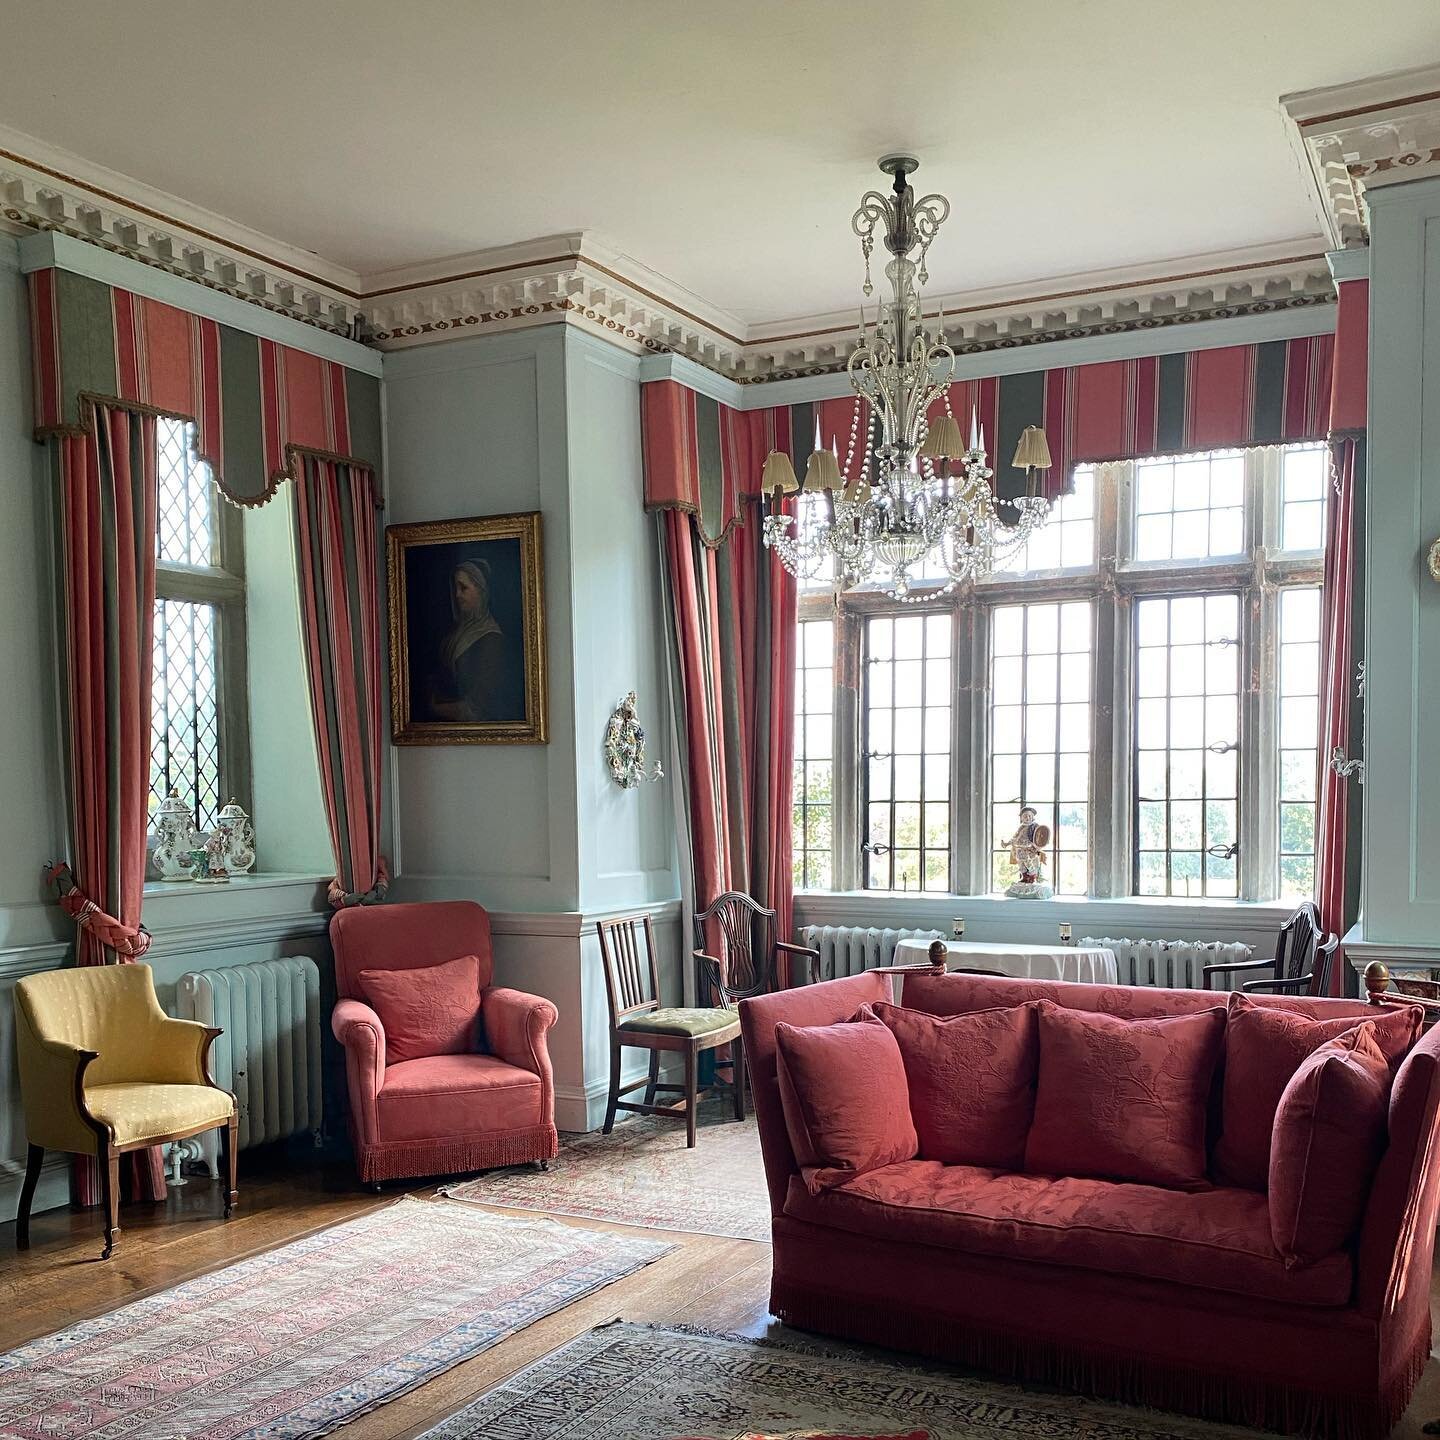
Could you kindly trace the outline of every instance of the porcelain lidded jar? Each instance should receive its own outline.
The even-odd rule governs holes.
[[[224,838],[223,852],[225,868],[230,875],[247,873],[255,863],[255,838],[252,822],[241,806],[232,798],[231,802],[221,809],[217,817],[216,831]]]
[[[189,880],[191,876],[191,852],[200,840],[191,809],[180,797],[178,791],[172,790],[158,807],[153,821],[156,842],[151,853],[152,864],[159,878],[168,881]]]

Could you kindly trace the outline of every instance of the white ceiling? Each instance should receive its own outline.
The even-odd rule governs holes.
[[[845,0],[294,0],[125,0],[0,0],[0,122],[363,274],[570,230],[589,230],[715,305],[754,323],[848,307],[859,301],[859,253],[848,219],[882,151],[906,148],[922,158],[919,187],[948,193],[955,211],[931,254],[931,294],[1044,283],[1054,277],[1280,242],[1321,249],[1315,203],[1276,102],[1281,93],[1333,84],[1440,59],[1440,5],[1431,0],[1061,0],[916,0],[891,6]]]

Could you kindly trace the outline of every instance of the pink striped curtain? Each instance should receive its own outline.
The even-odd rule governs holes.
[[[1360,826],[1363,790],[1354,776],[1342,776],[1330,762],[1337,751],[1356,759],[1363,748],[1363,711],[1358,672],[1363,652],[1363,575],[1368,363],[1368,280],[1350,280],[1340,284],[1330,414],[1331,480],[1327,518],[1322,636],[1320,788],[1317,834],[1316,898],[1324,927],[1342,937],[1358,918]],[[1359,989],[1340,951],[1332,967],[1330,989],[1336,995]]]
[[[71,866],[52,866],[51,877],[62,886],[61,904],[78,922],[78,963],[88,965],[134,961],[144,954],[150,940],[140,923],[147,850],[151,688],[158,497],[155,417],[97,403],[91,410],[89,431],[59,440],[61,568],[67,694],[65,707],[70,797]],[[162,1200],[166,1193],[160,1148],[131,1153],[128,1173],[133,1195]],[[78,1159],[71,1174],[75,1199],[86,1206],[98,1203],[101,1189],[94,1160]]]
[[[696,909],[704,909],[726,890],[739,890],[777,912],[777,935],[784,940],[791,936],[793,890],[791,821],[797,585],[761,541],[760,503],[748,500],[727,540],[716,548],[706,544],[693,515],[673,508],[661,514],[682,692],[681,724],[691,819],[691,843]]]
[[[374,474],[368,468],[301,451],[295,502],[295,538],[306,663],[316,744],[328,823],[337,871],[328,897],[334,908],[383,900],[389,881],[388,866],[380,851],[382,729],[379,628],[378,511]]]

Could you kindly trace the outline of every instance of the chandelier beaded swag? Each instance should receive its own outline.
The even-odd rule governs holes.
[[[1050,501],[1038,491],[1036,472],[1051,466],[1048,442],[1039,426],[1024,429],[1012,464],[1027,473],[1027,494],[1001,500],[992,489],[983,433],[972,413],[968,443],[950,409],[949,388],[957,361],[944,336],[943,310],[933,333],[926,327],[920,293],[927,281],[926,254],[950,211],[948,199],[935,193],[918,198],[906,178],[919,167],[913,156],[887,155],[878,164],[893,179],[892,194],[867,191],[851,220],[865,260],[864,297],[874,294],[870,263],[878,232],[891,258],[883,270],[892,292],[888,303],[877,303],[873,326],[861,304],[857,343],[848,360],[848,378],[857,398],[845,463],[840,463],[837,444],[823,449],[817,424],[815,449],[807,462],[803,491],[824,500],[784,514],[781,497],[802,490],[789,455],[772,450],[765,463],[761,486],[768,500],[763,539],[796,578],[813,579],[830,569],[842,589],[877,576],[896,599],[910,599],[913,569],[942,570],[941,594],[967,579],[989,574],[996,563],[1020,548],[1050,517]],[[857,470],[853,473],[862,409],[868,407],[869,423]]]

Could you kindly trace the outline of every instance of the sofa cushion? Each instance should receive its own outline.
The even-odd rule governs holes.
[[[785,1121],[795,1156],[810,1188],[817,1191],[874,1168],[915,1156],[918,1142],[911,1118],[905,1070],[895,1036],[883,1025],[845,1023],[827,1026],[798,1027],[782,1022],[775,1026],[778,1080]]]
[[[479,959],[472,955],[425,967],[394,970],[380,969],[360,971],[358,979],[366,999],[379,1016],[385,1031],[387,1063],[410,1061],[421,1057],[466,1053],[476,1049],[477,1022],[481,1007]]]
[[[1260,1006],[1238,991],[1230,996],[1226,1034],[1221,1133],[1215,1154],[1215,1173],[1227,1183],[1263,1190],[1268,1182],[1273,1128],[1282,1093],[1304,1059],[1321,1046],[1362,1024],[1375,1025],[1374,1041],[1392,1063],[1404,1056],[1419,1034],[1422,1011],[1414,1006],[1374,1012],[1374,1019],[1363,1017],[1322,1020],[1272,1005]]]
[[[1224,1032],[1226,1010],[1218,1007],[1191,1015],[1129,1020],[1099,1013],[1072,1011],[1041,1000],[1039,1019],[1040,1052],[1035,1112],[1026,1147],[1024,1168],[1032,1174],[1097,1177],[1187,1189],[1206,1185],[1206,1119],[1208,1098]]]
[[[1026,1139],[1033,1115],[1038,1054],[1038,1010],[1034,1003],[943,1018],[903,1007],[881,1003],[863,1007],[860,1017],[886,1025],[896,1037],[906,1073],[910,1111],[918,1139],[918,1158],[950,1164],[982,1165],[1014,1170],[1023,1168]]]
[[[541,1077],[490,1055],[469,1054],[425,1057],[388,1066],[377,1101],[381,1136],[386,1142],[435,1138],[449,1141],[463,1135],[532,1127],[550,1120],[544,1109]]]
[[[1293,1263],[1307,1266],[1348,1244],[1356,1235],[1386,1139],[1386,1115],[1391,1079],[1390,1065],[1375,1038],[1376,1022],[1365,1022],[1319,1047],[1303,1060],[1285,1089],[1277,1110],[1269,1166],[1269,1206],[1273,1241],[1280,1252]]]
[[[1343,1306],[1352,1294],[1352,1261],[1347,1252],[1337,1253],[1310,1267],[1289,1269],[1273,1243],[1265,1197],[1236,1187],[1192,1193],[1089,1179],[1055,1179],[916,1160],[873,1171],[817,1196],[792,1177],[784,1212],[797,1219],[879,1239],[1148,1278],[1254,1297],[1315,1306]]]

